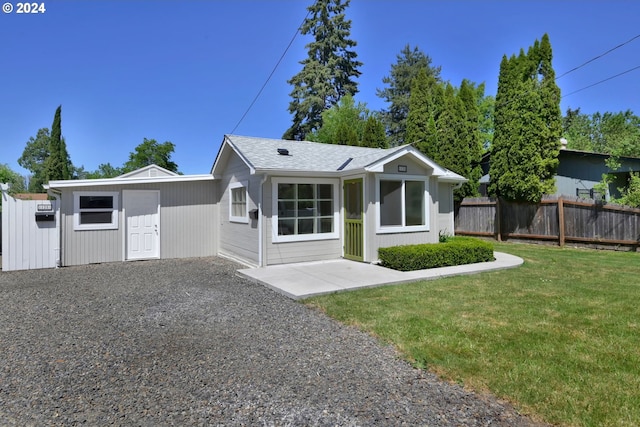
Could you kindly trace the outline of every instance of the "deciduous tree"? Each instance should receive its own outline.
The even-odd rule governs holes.
[[[45,161],[49,154],[49,148],[50,134],[48,128],[42,128],[37,131],[36,137],[30,137],[26,144],[21,157],[18,160],[18,164],[31,172],[28,185],[28,191],[34,193],[41,193],[45,191],[43,186],[47,181],[44,168]]]
[[[127,173],[146,166],[154,164],[164,168],[173,172],[179,173],[177,164],[170,159],[174,151],[175,145],[168,141],[160,144],[154,139],[150,139],[144,138],[143,142],[135,148],[134,152],[130,152],[129,156],[129,160],[125,163],[121,169],[121,173]],[[110,170],[105,164],[105,171]]]

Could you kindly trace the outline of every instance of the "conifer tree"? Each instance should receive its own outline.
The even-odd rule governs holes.
[[[495,132],[491,150],[490,183],[489,190],[491,194],[511,200],[520,201],[538,202],[544,194],[552,194],[555,190],[554,174],[557,167],[561,133],[560,91],[555,82],[555,75],[552,65],[552,51],[548,36],[544,34],[541,41],[536,40],[525,55],[522,49],[519,55],[508,59],[505,55],[501,62],[495,110]]]
[[[417,47],[412,48],[408,44],[397,56],[397,62],[391,66],[390,74],[382,79],[383,83],[389,86],[382,89],[377,89],[377,96],[383,99],[390,104],[388,109],[381,111],[381,120],[385,126],[391,147],[414,142],[406,136],[408,123],[407,123],[410,107],[410,99],[413,81],[421,70],[425,71],[427,76],[433,77],[436,81],[440,81],[440,75],[441,67],[431,66],[432,59],[426,55]]]
[[[370,115],[365,122],[363,132],[362,139],[360,145],[365,147],[378,148],[388,148],[384,126],[380,120],[372,115]]]
[[[483,149],[479,125],[479,109],[478,105],[483,99],[482,93],[477,90],[471,82],[465,79],[462,82],[457,95],[459,99],[460,111],[461,115],[459,119],[458,138],[460,146],[465,149],[466,159],[460,163],[461,158],[458,156],[458,163],[456,172],[468,179],[459,189],[455,190],[455,200],[460,201],[466,197],[473,197],[478,195],[479,181],[482,174],[480,163]]]
[[[56,110],[49,140],[49,154],[44,163],[46,181],[55,180],[66,180],[71,179],[71,173],[73,169],[66,147],[66,143],[61,133],[61,105]]]
[[[420,69],[413,81],[410,92],[408,113],[406,123],[406,133],[404,139],[406,143],[412,143],[423,153],[434,160],[438,155],[438,147],[439,141],[436,127],[436,123],[442,108],[442,104],[443,94],[441,85],[437,82],[434,76],[428,74],[427,69]]]
[[[303,140],[310,133],[320,128],[322,124],[322,113],[336,104],[344,95],[357,93],[357,83],[354,79],[361,74],[358,68],[363,64],[357,60],[357,54],[352,49],[357,43],[349,38],[351,22],[345,18],[345,11],[351,0],[317,0],[308,9],[311,16],[306,19],[300,30],[303,35],[312,34],[315,40],[306,45],[309,57],[300,62],[303,66],[302,70],[287,82],[294,87],[290,95],[293,99],[289,105],[288,110],[293,116],[293,124],[284,134],[284,139]]]

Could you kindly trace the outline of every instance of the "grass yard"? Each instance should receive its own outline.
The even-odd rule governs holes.
[[[435,372],[442,377],[480,392],[488,391],[515,404],[523,412],[546,422],[568,426],[640,426],[640,254],[512,243],[495,245],[495,250],[521,256],[526,262],[516,269],[335,294],[308,299],[304,303],[318,308],[337,320],[360,328],[393,345],[415,365]]]

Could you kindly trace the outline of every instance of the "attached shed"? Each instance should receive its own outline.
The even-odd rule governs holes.
[[[383,149],[226,135],[211,171],[218,184],[220,254],[235,258],[256,266],[341,258],[370,262],[376,262],[378,248],[396,245],[437,242],[441,232],[453,234],[453,189],[467,179],[438,165],[410,145]]]
[[[151,165],[116,178],[102,179],[50,181],[47,187],[49,194],[60,200],[60,265],[65,266],[142,259],[198,257],[216,255],[218,249],[216,227],[218,214],[216,184],[211,175],[179,175],[155,165]]]

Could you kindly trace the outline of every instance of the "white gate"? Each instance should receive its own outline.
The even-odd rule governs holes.
[[[2,271],[48,268],[56,267],[59,263],[59,210],[58,201],[42,200],[19,200],[9,196],[6,192],[2,192]]]

